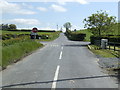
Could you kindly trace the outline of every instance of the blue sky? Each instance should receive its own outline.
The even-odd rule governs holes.
[[[64,26],[62,25],[67,22],[71,22],[72,26],[72,29],[83,29],[84,27],[83,19],[86,18],[97,11],[104,10],[102,11],[107,11],[107,12],[110,16],[114,16],[118,17],[118,2],[88,2],[84,0],[79,0],[79,2],[13,2],[1,1],[0,3],[2,10],[2,22],[0,23],[16,24],[18,28],[30,28],[36,27],[40,29],[56,29],[57,24],[59,25],[59,29]]]

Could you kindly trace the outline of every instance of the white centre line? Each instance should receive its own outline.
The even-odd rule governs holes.
[[[62,59],[62,50],[60,53],[59,59]]]
[[[58,64],[55,74],[54,79],[51,90],[55,90],[58,77],[60,66]]]
[[[60,48],[63,50],[63,47]]]

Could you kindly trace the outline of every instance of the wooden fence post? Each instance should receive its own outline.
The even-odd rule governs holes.
[[[109,51],[110,49],[110,44],[109,46]]]
[[[115,50],[115,42],[114,44],[114,52]]]

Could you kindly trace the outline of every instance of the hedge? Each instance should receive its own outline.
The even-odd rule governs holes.
[[[30,34],[3,34],[5,35],[1,35],[0,38],[2,38],[2,40],[7,40],[17,38],[26,36],[30,38]],[[38,35],[37,34],[36,39],[39,39],[39,37],[42,39],[48,39],[49,37],[49,35]]]
[[[9,31],[17,31],[20,32],[18,31],[23,32],[30,32],[32,30],[21,29],[23,30],[6,30]],[[54,30],[38,30],[38,32],[57,32]]]
[[[101,39],[108,39],[108,42],[119,43],[120,43],[120,36],[91,36],[90,38],[91,44],[96,45],[100,45],[101,41]],[[97,42],[97,43],[96,44],[96,42]]]
[[[29,41],[31,39],[27,36],[22,36],[22,37],[10,39],[4,40],[2,40],[2,46],[6,46],[11,45],[17,43]]]
[[[75,32],[67,31],[65,34],[69,40],[78,41],[83,41],[85,38],[86,34],[80,33]]]
[[[16,38],[24,36],[29,36],[29,34],[3,34],[2,36],[2,40],[13,39],[11,38]]]

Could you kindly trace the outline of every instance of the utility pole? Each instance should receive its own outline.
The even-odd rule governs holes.
[[[62,31],[62,29],[63,31],[62,26],[60,30]]]
[[[58,30],[58,23],[57,25],[57,32]]]

